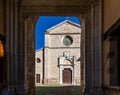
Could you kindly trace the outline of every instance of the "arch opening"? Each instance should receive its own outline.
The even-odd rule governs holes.
[[[37,92],[42,85],[43,88],[43,84],[45,86],[57,85],[59,87],[66,84],[67,83],[63,82],[63,69],[70,69],[71,71],[71,78],[69,75],[71,82],[68,82],[73,86],[80,86],[81,84],[81,72],[80,67],[81,62],[75,60],[79,59],[81,54],[80,55],[81,49],[80,50],[81,30],[81,23],[78,17],[76,16],[39,16],[36,22],[35,31],[35,59],[38,58],[42,59],[41,60],[41,64],[39,64],[35,63],[35,81],[36,93],[40,93],[38,92]],[[73,62],[71,64],[67,64],[63,66],[59,63],[61,61],[60,57],[65,57],[69,62]],[[68,45],[66,46],[62,40],[62,42],[60,41],[64,38],[63,37],[70,39],[72,42],[70,46]],[[77,70],[79,71],[75,71],[74,68]],[[38,73],[40,77],[36,77],[38,76]],[[40,80],[39,82],[38,84],[38,80]],[[66,63],[66,61],[63,62]],[[75,62],[72,61],[74,60]],[[39,78],[41,79],[36,79]],[[36,60],[35,62],[37,62]],[[80,91],[79,92],[80,94]]]

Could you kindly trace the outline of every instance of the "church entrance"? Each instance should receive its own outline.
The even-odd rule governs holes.
[[[63,83],[66,84],[72,84],[72,70],[68,69],[64,69],[63,72]]]

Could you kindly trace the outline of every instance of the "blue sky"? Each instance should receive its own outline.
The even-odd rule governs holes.
[[[72,21],[78,24],[80,24],[80,22],[77,16],[39,16],[39,17],[36,23],[35,30],[35,49],[37,50],[43,47],[44,47],[44,35],[45,29],[46,31],[49,27],[50,28],[55,25],[67,19],[68,20]]]

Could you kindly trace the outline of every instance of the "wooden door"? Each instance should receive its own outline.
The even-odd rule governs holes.
[[[40,74],[36,74],[36,83],[40,83]]]
[[[69,69],[64,69],[63,72],[63,83],[66,84],[72,84],[72,71]]]

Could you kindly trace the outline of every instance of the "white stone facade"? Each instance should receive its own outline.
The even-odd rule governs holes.
[[[81,83],[81,67],[80,63],[81,64],[80,60],[81,56],[81,50],[80,46],[81,42],[81,29],[80,25],[77,24],[67,20],[64,21],[60,23],[61,24],[56,25],[49,29],[45,32],[45,43],[44,52],[41,52],[41,50],[37,52],[40,58],[41,59],[45,61],[41,61],[41,67],[38,68],[36,63],[36,74],[37,73],[38,73],[37,71],[42,70],[44,71],[40,71],[42,72],[40,73],[45,75],[41,75],[43,79],[45,85],[46,84],[65,84],[80,85]],[[44,53],[44,57],[43,55],[42,53]],[[62,62],[64,63],[61,63]],[[45,65],[42,65],[43,64]],[[37,70],[38,69],[40,70]]]
[[[36,50],[35,55],[36,59],[35,57],[35,85],[38,86],[42,84],[43,82],[43,51],[44,49],[43,48],[39,50]],[[40,80],[40,82],[37,82],[37,74],[41,75],[40,76],[38,80]]]

